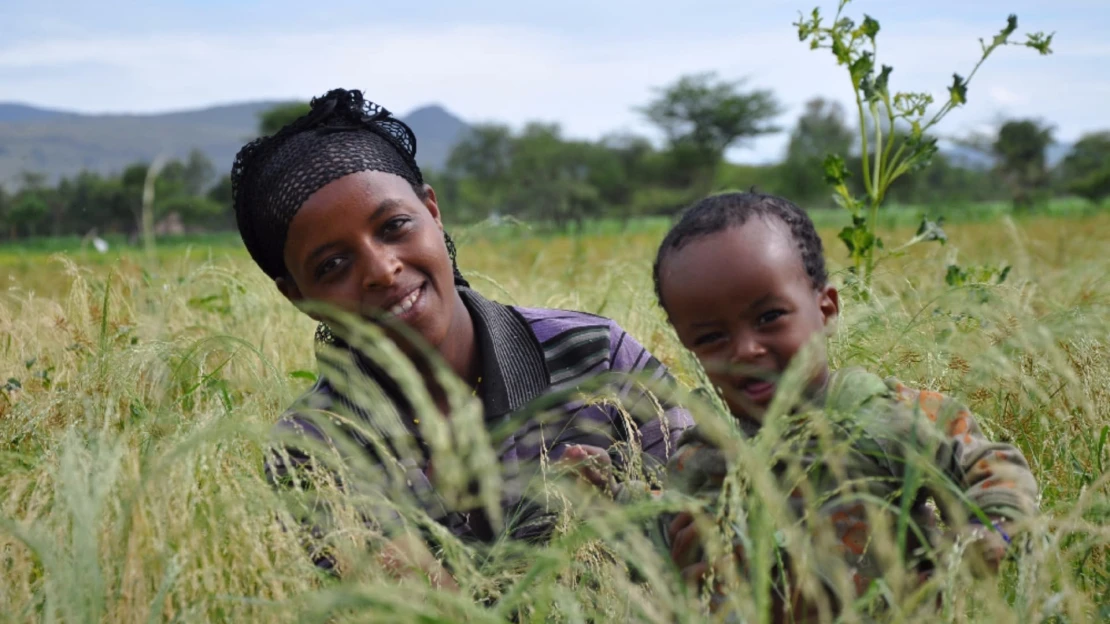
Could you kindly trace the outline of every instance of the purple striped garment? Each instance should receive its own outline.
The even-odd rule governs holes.
[[[536,476],[541,455],[555,461],[569,445],[580,444],[606,448],[618,468],[624,467],[626,458],[638,456],[629,449],[640,446],[645,470],[662,470],[681,432],[694,424],[688,412],[658,397],[663,409],[657,409],[647,389],[674,387],[675,382],[663,365],[614,321],[588,313],[508,306],[493,302],[464,286],[458,289],[474,321],[482,368],[480,389],[487,425],[491,430],[516,419],[521,421],[497,448],[505,477],[502,504],[509,537],[539,541],[549,535],[555,518],[541,503],[522,496],[527,480]],[[345,412],[374,427],[374,406],[357,405],[324,376],[276,425],[283,432],[323,439],[322,429],[312,422],[323,412]],[[481,510],[451,510],[435,492],[427,472],[426,458],[406,473],[407,486],[425,502],[427,512],[458,536],[467,540],[490,541],[498,536]],[[286,483],[290,468],[304,464],[309,457],[287,441],[266,468],[274,483]],[[357,352],[345,346],[364,373],[385,390],[404,419],[407,408],[402,394],[390,391],[390,379]],[[618,397],[621,410],[611,404],[589,405],[582,399],[601,387]],[[410,415],[408,431],[420,445],[419,433]],[[381,462],[376,453],[356,435],[371,460]]]

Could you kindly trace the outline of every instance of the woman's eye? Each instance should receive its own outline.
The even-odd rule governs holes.
[[[383,234],[388,235],[396,234],[400,232],[411,222],[411,218],[404,216],[400,216],[388,220],[382,227]]]
[[[343,258],[339,256],[335,256],[327,259],[317,267],[316,274],[317,278],[322,277],[338,269],[342,264]]]

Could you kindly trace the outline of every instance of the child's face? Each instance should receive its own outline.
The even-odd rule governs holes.
[[[385,311],[419,332],[432,347],[440,347],[449,331],[456,296],[451,262],[446,250],[438,207],[431,189],[426,200],[421,200],[408,182],[398,176],[382,172],[361,172],[339,178],[312,194],[290,223],[283,257],[290,277],[277,280],[279,289],[292,301],[307,300],[322,302],[368,318]]]
[[[838,293],[831,285],[816,290],[806,273],[798,246],[786,225],[776,219],[755,217],[740,227],[734,227],[694,240],[665,258],[660,269],[661,295],[670,319],[682,343],[697,356],[713,383],[722,390],[732,414],[759,419],[775,394],[776,381],[797,353],[817,334],[822,334],[838,314]],[[813,370],[810,388],[824,384],[828,371],[821,341],[817,367]]]

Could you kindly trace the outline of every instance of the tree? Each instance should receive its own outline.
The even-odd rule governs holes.
[[[1083,135],[1060,164],[1060,172],[1066,190],[1097,204],[1101,203],[1105,198],[1110,197],[1110,130]]]
[[[222,205],[228,210],[233,210],[232,182],[229,174],[224,174],[219,180],[206,194],[209,199]]]
[[[67,216],[67,230],[71,233],[83,234],[94,228],[105,230],[111,229],[108,223],[110,202],[105,191],[106,182],[97,173],[83,171],[73,178],[65,180],[59,186],[60,193],[65,188],[64,197],[65,209]]]
[[[888,191],[888,199],[901,204],[928,205],[949,204],[953,202],[976,202],[1009,198],[1008,190],[997,173],[988,168],[974,168],[955,164],[952,158],[943,152],[938,152],[927,166],[920,170],[903,176],[893,183]]]
[[[830,153],[847,153],[851,148],[856,133],[847,124],[844,109],[840,103],[827,101],[821,98],[814,98],[807,102],[804,110],[791,134],[787,150],[787,159],[807,159],[823,161]]]
[[[457,190],[460,200],[468,204],[480,205],[484,214],[504,209],[503,204],[511,183],[510,169],[513,163],[513,136],[508,126],[497,124],[480,124],[472,127],[454,147],[449,155],[446,170],[447,175],[466,179],[470,184],[461,185]]]
[[[212,163],[201,151],[193,149],[185,161],[171,160],[162,167],[155,180],[153,209],[157,219],[174,212],[186,223],[192,225],[202,223],[208,225],[214,224],[218,219],[219,203],[213,204],[204,196],[215,176],[215,169]],[[138,183],[138,173],[137,168],[132,177],[132,183]]]
[[[655,151],[649,140],[641,136],[625,133],[606,135],[593,149],[589,180],[598,190],[600,200],[614,211],[625,224],[641,210],[636,201],[637,190],[655,183],[655,178],[651,161]]]
[[[39,226],[43,224],[49,214],[49,209],[42,190],[25,190],[19,192],[12,203],[8,217],[13,226],[26,232],[28,236],[35,236],[38,232]]]
[[[224,205],[205,196],[187,195],[177,195],[157,201],[161,204],[161,212],[164,216],[175,212],[184,224],[205,226],[220,225],[227,211]]]
[[[7,218],[15,231],[22,230],[29,236],[34,236],[40,233],[42,226],[48,225],[51,207],[53,201],[54,190],[47,186],[45,173],[25,171],[19,175],[19,190],[11,200],[8,211]]]
[[[184,192],[192,196],[201,196],[208,190],[215,175],[215,167],[211,161],[204,153],[197,149],[193,149],[182,166],[180,174]]]
[[[553,221],[558,227],[572,222],[580,224],[585,218],[596,214],[600,206],[600,196],[596,187],[589,182],[594,146],[585,142],[563,140],[559,124],[529,123],[512,143],[510,177],[512,182],[505,204],[512,213],[544,221]]]
[[[303,102],[293,102],[276,106],[259,114],[259,131],[262,135],[269,136],[275,134],[283,127],[289,124],[310,111],[310,104]]]
[[[993,145],[993,152],[998,160],[998,168],[1008,179],[1012,187],[1015,208],[1031,208],[1036,202],[1036,194],[1046,187],[1048,182],[1048,173],[1046,165],[1046,149],[1053,141],[1053,129],[1036,120],[1011,120],[1002,125]]]
[[[827,197],[830,191],[824,177],[822,164],[829,155],[848,154],[856,134],[847,124],[843,107],[838,103],[816,98],[806,103],[804,111],[791,133],[784,160],[781,166],[780,182],[798,201],[815,200],[820,197]]]
[[[119,191],[122,201],[117,205],[117,209],[125,209],[130,213],[132,221],[126,227],[127,232],[136,232],[141,230],[142,218],[142,199],[143,191],[150,164],[142,161],[128,166],[120,176]],[[118,214],[118,218],[123,216]]]
[[[742,81],[720,81],[713,72],[682,77],[667,87],[657,90],[659,96],[639,111],[665,135],[673,161],[676,184],[693,187],[700,195],[709,191],[717,168],[728,148],[747,139],[779,131],[771,122],[781,113],[781,107],[769,90],[741,91]]]
[[[10,219],[9,212],[11,208],[11,200],[2,185],[0,185],[0,230],[7,230],[10,237],[13,241],[16,237],[16,233],[14,224]]]

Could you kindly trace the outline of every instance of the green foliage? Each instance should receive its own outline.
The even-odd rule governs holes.
[[[1083,135],[1074,146],[1061,164],[1061,175],[1066,190],[1088,200],[1097,205],[1110,196],[1110,132],[1104,131]]]
[[[14,199],[6,217],[15,228],[25,228],[29,236],[35,236],[37,225],[42,222],[49,213],[46,201],[41,192],[33,190],[20,192]]]
[[[289,124],[310,111],[310,105],[306,102],[293,102],[276,106],[259,114],[259,133],[264,136],[269,136],[275,134],[283,127]]]
[[[1046,149],[1053,141],[1053,129],[1033,120],[1011,120],[1002,125],[992,146],[993,151],[998,160],[998,167],[1006,175],[1012,186],[1015,207],[1019,209],[1030,209],[1036,202],[1038,192],[1046,189],[1049,178],[1046,163]]]
[[[662,131],[668,143],[672,157],[672,173],[681,183],[693,187],[699,195],[706,193],[726,150],[739,142],[780,130],[771,123],[783,110],[772,92],[766,90],[742,91],[744,81],[721,81],[713,72],[680,77],[673,83],[657,91],[657,97],[639,111]]]
[[[948,104],[927,119],[928,96],[890,92],[890,71],[876,70],[873,52],[879,22],[869,17],[857,28],[838,18],[838,30],[819,22],[819,29],[809,34],[832,48],[833,32],[850,46],[836,46],[857,88],[857,127],[849,123],[839,105],[818,99],[808,102],[795,123],[782,163],[747,166],[723,161],[723,149],[776,129],[772,124],[780,109],[773,94],[703,74],[679,78],[638,111],[651,115],[668,139],[661,147],[634,133],[611,134],[595,142],[566,137],[556,124],[533,123],[518,131],[499,124],[477,124],[454,148],[445,171],[425,171],[426,180],[434,189],[445,218],[453,226],[481,222],[526,221],[537,229],[579,227],[588,220],[635,228],[643,218],[669,217],[706,194],[726,190],[755,190],[783,195],[812,210],[817,221],[844,223],[841,240],[849,249],[857,276],[866,273],[870,258],[905,248],[905,244],[886,247],[874,228],[881,222],[903,223],[907,212],[951,218],[966,210],[965,221],[1007,213],[991,201],[1013,198],[1013,178],[1003,171],[962,163],[935,151],[935,141],[925,132],[946,110],[967,98],[967,79],[954,80]],[[42,201],[32,200],[31,210],[13,211],[18,193],[0,199],[0,235],[8,237],[129,234],[138,229],[148,162],[137,162],[112,177],[85,172],[59,181],[52,189],[40,173],[22,176],[19,192],[34,190]],[[165,164],[155,182],[153,216],[161,225],[179,217],[186,230],[234,230],[230,178],[196,152]],[[1039,187],[1041,197],[1053,190],[1098,199],[1108,183],[1097,167],[1102,149],[1096,140],[1077,146],[1076,156],[1059,167],[1057,188]],[[275,131],[307,110],[305,104],[289,104],[266,112],[266,130]],[[879,218],[878,203],[914,206],[888,218]],[[859,136],[871,156],[864,159],[851,148],[852,136]],[[817,209],[846,206],[843,216],[822,216]],[[1045,53],[1050,37],[1034,38],[1026,43]],[[984,153],[992,153],[996,138],[977,140]],[[1056,214],[1061,202],[1044,202],[1039,211]],[[815,27],[811,19],[800,32]],[[1002,40],[996,37],[983,51]]]
[[[502,125],[478,125],[453,150],[449,158],[447,171],[442,175],[430,174],[429,180],[444,206],[451,206],[451,218],[465,220],[495,215],[563,226],[610,214],[626,219],[642,213],[637,195],[660,169],[656,152],[646,140],[633,136],[610,136],[597,143],[565,139],[558,124],[530,123],[517,133]],[[667,204],[666,210],[675,210],[680,204]]]
[[[8,194],[2,186],[0,186],[0,224],[8,223],[11,200]]]
[[[139,161],[127,167],[117,176],[103,176],[88,171],[60,180],[55,187],[48,186],[41,174],[24,174],[19,191],[9,199],[0,198],[0,233],[12,238],[41,235],[60,236],[70,234],[133,232],[139,229],[144,185],[150,165]],[[199,150],[194,150],[186,159],[166,161],[155,180],[153,214],[156,220],[175,214],[187,228],[226,229],[234,226],[231,212],[230,179],[225,174],[214,187],[215,167]]]
[[[172,192],[193,196],[202,196],[212,185],[212,181],[215,177],[215,167],[201,151],[193,149],[185,161],[171,161],[164,166],[159,174],[159,181],[164,187],[159,191],[164,193],[163,189],[172,188]]]
[[[1006,280],[1011,270],[1011,266],[995,267],[984,266],[974,267],[962,267],[954,265],[948,265],[945,276],[945,283],[954,287],[976,284],[1001,284]]]
[[[875,230],[879,211],[892,184],[904,175],[924,169],[937,152],[937,139],[928,133],[950,112],[968,101],[968,84],[985,60],[999,47],[1012,44],[1008,39],[1017,29],[1017,18],[1011,14],[1005,27],[988,43],[981,40],[982,55],[966,79],[955,73],[948,89],[949,97],[935,112],[928,112],[935,99],[928,92],[892,92],[889,85],[892,67],[877,64],[877,37],[880,31],[880,23],[866,14],[859,25],[842,13],[850,0],[840,0],[837,11],[831,22],[826,22],[819,8],[814,8],[809,17],[802,15],[795,24],[800,41],[809,43],[811,49],[829,49],[840,66],[846,68],[856,102],[863,192],[860,197],[850,189],[843,155],[830,154],[825,161],[825,176],[835,190],[837,203],[852,215],[854,221],[839,236],[848,248],[853,270],[865,286],[870,284],[878,255],[884,247]],[[1028,36],[1024,45],[1045,54],[1050,53],[1051,36],[1038,33]],[[897,133],[899,126],[907,126],[908,132]]]
[[[232,185],[230,175],[225,175],[220,177],[217,183],[208,191],[207,196],[211,201],[221,204],[226,208],[230,208],[233,204]]]
[[[804,110],[791,133],[784,160],[781,165],[780,179],[783,187],[789,189],[788,196],[796,202],[810,203],[819,201],[828,195],[829,172],[825,170],[824,161],[829,154],[848,155],[855,134],[846,122],[844,111],[840,104],[817,98],[807,102]],[[845,166],[842,160],[829,163],[835,169]],[[847,171],[843,171],[839,176],[848,176]],[[840,179],[834,176],[832,180]]]
[[[949,287],[966,289],[979,304],[987,304],[990,300],[990,287],[1000,285],[1006,281],[1012,269],[1011,265],[995,266],[984,265],[963,267],[956,264],[949,264],[946,269],[944,281]],[[964,312],[963,318],[980,318]]]

